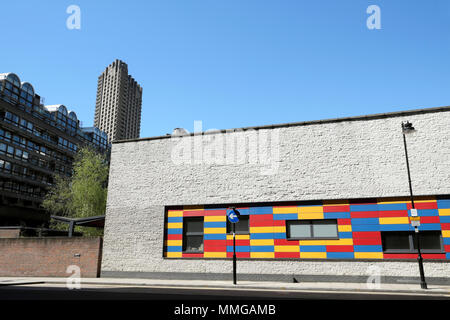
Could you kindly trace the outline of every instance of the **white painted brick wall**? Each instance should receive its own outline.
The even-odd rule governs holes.
[[[275,164],[278,169],[275,174],[269,175],[262,174],[267,165],[247,163],[239,165],[209,164],[193,164],[175,165],[172,160],[172,150],[181,139],[161,139],[113,144],[111,162],[102,268],[103,271],[186,272],[230,272],[231,264],[215,260],[171,260],[162,258],[164,206],[173,205],[214,204],[248,202],[341,199],[376,197],[409,196],[409,192],[400,122],[409,120],[417,130],[414,134],[407,137],[414,194],[419,195],[450,194],[450,111],[359,121],[350,121],[260,130],[266,132],[279,134],[279,159]],[[373,262],[317,261],[247,261],[239,263],[240,273],[254,273],[261,269],[266,273],[343,274],[362,275]],[[378,262],[387,275],[417,276],[417,264],[412,262]],[[426,272],[435,276],[448,276],[450,264],[425,263]],[[190,142],[200,138],[205,147],[212,136],[180,138]],[[238,154],[247,154],[249,150],[238,150]],[[197,153],[194,159],[201,159],[201,154]],[[244,132],[245,137],[253,132]]]

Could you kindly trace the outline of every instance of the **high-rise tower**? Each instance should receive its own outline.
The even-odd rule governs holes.
[[[120,60],[116,60],[107,67],[103,73],[99,76],[98,81],[94,126],[107,133],[110,141],[139,138],[140,134],[140,127],[142,103],[142,89],[135,79],[128,74],[128,68],[127,64]]]

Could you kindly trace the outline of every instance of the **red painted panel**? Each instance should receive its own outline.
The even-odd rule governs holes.
[[[416,254],[386,254],[385,252],[384,257],[386,259],[417,259],[418,255]],[[422,254],[423,259],[446,259],[446,255],[444,254]]]
[[[204,216],[205,211],[204,210],[190,211],[187,210],[183,212],[183,217],[191,217]]]
[[[167,240],[182,240],[183,236],[182,234],[168,234],[167,236]]]
[[[300,258],[300,253],[298,252],[275,252],[274,254],[275,258]]]
[[[204,251],[211,251],[215,252],[222,251],[226,251],[226,245],[227,240],[204,240]]]
[[[353,241],[354,245],[380,245],[382,244],[381,237],[377,238],[354,238]]]
[[[249,225],[251,226],[249,227],[272,227],[273,225],[273,221],[269,220],[259,220],[253,221],[255,220],[250,219]]]
[[[450,245],[444,245],[444,248],[445,252],[450,253]]]
[[[338,225],[351,225],[351,219],[347,219],[348,218],[344,219],[337,219]]]
[[[362,211],[360,212],[351,212],[351,218],[378,218],[379,216],[379,212],[377,211]]]
[[[250,252],[236,252],[236,257],[239,258],[250,258]],[[232,258],[233,256],[233,252],[227,252],[227,258]]]
[[[286,225],[285,220],[273,220],[273,221],[272,225],[275,226],[284,226]]]
[[[182,257],[185,258],[202,258],[204,257],[203,253],[196,254],[192,253],[182,253]]]
[[[408,217],[408,211],[406,210],[391,210],[387,211],[379,211],[379,217]]]
[[[415,202],[415,208],[418,209],[438,209],[437,202],[427,202],[421,203]],[[408,210],[412,208],[412,207],[410,203],[408,203],[407,206]]]
[[[226,210],[205,210],[204,213],[205,216],[225,216],[226,214]]]
[[[424,260],[425,259],[446,259],[446,255],[444,254],[422,254]]]
[[[273,219],[273,215],[271,214],[263,214],[259,215],[250,215],[250,222],[254,221],[272,221]]]
[[[420,222],[423,223],[440,223],[440,221],[439,216],[426,216],[424,217],[420,217]]]
[[[441,229],[444,230],[450,230],[450,223],[441,223]]]
[[[278,246],[282,245],[286,245],[290,246],[295,245],[299,245],[299,241],[298,240],[294,240],[278,239],[274,239],[274,245]]]
[[[353,237],[353,239],[360,238],[377,238],[375,239],[381,238],[381,233],[377,231],[368,231],[366,232],[354,232],[352,233]]]
[[[326,251],[329,252],[352,252],[354,251],[353,246],[349,245],[328,245],[330,246],[326,246]]]
[[[383,259],[417,259],[417,254],[390,254],[384,253],[383,257],[385,258]]]
[[[350,210],[350,206],[348,205],[338,205],[336,206],[323,206],[323,212],[349,212]]]
[[[237,240],[236,238],[236,246],[249,246],[250,244],[250,240]],[[226,245],[229,246],[233,246],[233,240],[226,240]]]

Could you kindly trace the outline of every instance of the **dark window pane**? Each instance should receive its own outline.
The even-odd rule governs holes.
[[[431,231],[421,231],[423,232],[419,232],[420,238],[420,242],[421,250],[434,250],[438,251],[442,250],[441,245],[441,234],[439,231],[435,232]],[[414,249],[417,250],[417,247],[416,240],[414,240]]]
[[[203,252],[203,235],[196,235],[194,236],[185,236],[184,239],[184,251],[189,252]]]
[[[235,229],[236,233],[249,233],[249,216],[247,215],[241,215],[239,218],[239,222],[235,223]],[[233,231],[233,224],[227,219],[227,233],[232,233]]]
[[[184,221],[184,230],[183,230],[186,234],[191,233],[203,233],[203,228],[204,224],[203,221],[203,217],[197,217],[193,218],[185,218]]]
[[[409,232],[383,232],[382,234],[383,248],[385,251],[390,250],[397,250],[410,251],[410,242],[409,238],[410,234]]]

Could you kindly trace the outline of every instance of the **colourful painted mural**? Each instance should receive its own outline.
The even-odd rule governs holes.
[[[248,216],[248,232],[236,234],[236,250],[238,258],[256,258],[279,259],[289,258],[308,259],[412,259],[418,257],[414,251],[400,250],[387,251],[383,236],[396,233],[413,234],[414,228],[410,225],[411,211],[411,204],[408,198],[387,198],[343,201],[325,201],[311,205],[300,202],[295,204],[266,206],[254,205],[246,207],[237,207],[242,216]],[[167,208],[164,253],[165,258],[231,258],[233,253],[232,233],[227,232],[226,208],[184,207],[180,209]],[[440,244],[439,249],[424,251],[423,259],[450,259],[450,196],[448,197],[416,197],[415,204],[420,220],[419,230],[424,233],[432,231],[439,237]],[[314,238],[296,239],[289,236],[289,226],[292,221],[320,221],[319,220],[336,221],[336,237],[321,239]],[[203,225],[200,238],[201,244],[194,252],[187,250],[184,242],[186,235],[183,231],[184,222],[195,216]],[[399,238],[393,238],[393,244],[401,246],[406,242]],[[424,247],[436,240],[424,240]]]

